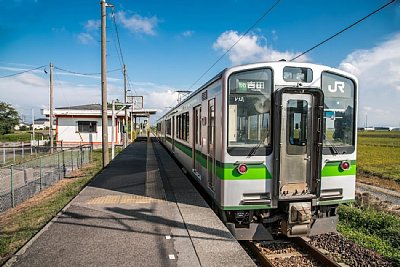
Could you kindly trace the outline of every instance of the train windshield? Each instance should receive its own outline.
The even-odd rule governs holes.
[[[333,73],[323,72],[322,75],[322,89],[324,93],[324,131],[323,154],[338,154],[351,153],[354,151],[355,135],[355,115],[354,111],[355,105],[355,83],[350,79]]]
[[[228,114],[228,153],[232,155],[265,155],[265,149],[271,146],[271,102],[272,72],[270,69],[259,69],[257,70],[245,71],[233,74],[229,77],[229,96],[228,101],[229,105]]]

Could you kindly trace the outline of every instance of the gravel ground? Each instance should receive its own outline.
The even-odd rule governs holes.
[[[361,183],[357,183],[356,186],[356,190],[360,192],[361,193],[368,193],[375,197],[379,198],[382,201],[390,202],[394,205],[400,205],[400,193],[399,193],[395,191],[385,189],[374,186]]]
[[[400,193],[397,192],[368,185],[357,183],[356,197],[356,201],[357,205],[364,206],[370,206],[377,210],[384,211],[388,212],[395,215],[400,216]]]
[[[335,261],[344,263],[348,265],[357,267],[362,266],[375,266],[380,267],[391,266],[395,266],[390,262],[386,260],[380,255],[373,251],[359,246],[344,237],[338,233],[333,233],[331,234],[325,234],[312,237],[310,243],[316,247],[325,250],[329,253],[330,257],[334,259]]]

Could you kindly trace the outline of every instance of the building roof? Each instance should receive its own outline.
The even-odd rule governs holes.
[[[39,118],[34,120],[34,124],[39,124],[37,125],[42,124],[43,124],[47,122],[49,122],[49,118]]]
[[[40,122],[41,121],[45,122],[49,121],[49,118],[39,118],[34,120],[36,121],[34,122]]]
[[[100,104],[88,104],[86,105],[82,105],[66,107],[59,107],[55,109],[61,109],[78,110],[100,110],[102,109],[102,105]]]
[[[59,107],[54,109],[53,114],[56,116],[74,116],[78,115],[85,116],[101,116],[102,106],[101,104],[88,104],[86,105],[82,105],[66,107]],[[156,114],[157,110],[155,109],[134,109],[133,111],[131,107],[128,110],[129,117],[131,114],[138,117],[145,117]],[[121,117],[125,115],[124,109],[121,109],[121,104],[117,104],[115,111],[115,116]],[[49,116],[49,109],[43,109],[43,115]],[[110,117],[112,114],[112,108],[108,107],[107,113]]]

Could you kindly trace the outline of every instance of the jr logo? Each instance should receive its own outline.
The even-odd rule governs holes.
[[[335,81],[334,84],[334,88],[332,88],[332,85],[328,85],[328,90],[333,93],[335,93],[339,90],[342,93],[344,93],[344,89],[345,85],[344,82]]]

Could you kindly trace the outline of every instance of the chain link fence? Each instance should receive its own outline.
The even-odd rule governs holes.
[[[92,154],[93,150],[91,146],[78,146],[33,159],[19,164],[14,164],[0,168],[0,213],[19,204],[30,198],[42,190],[48,187],[58,181],[64,178],[68,178],[69,173],[81,168],[84,165],[92,161]]]

